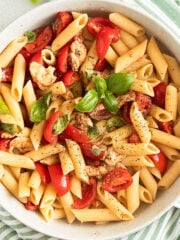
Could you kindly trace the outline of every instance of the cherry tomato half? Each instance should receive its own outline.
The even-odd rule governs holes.
[[[152,102],[158,106],[162,108],[166,107],[165,106],[165,97],[167,85],[165,82],[160,82],[158,85],[153,88],[154,92],[154,97],[152,97]]]
[[[90,184],[85,187],[82,192],[82,199],[78,199],[73,203],[72,207],[76,209],[82,209],[87,207],[95,200],[97,193],[97,186],[96,179],[94,178],[90,178]]]
[[[73,71],[74,70],[70,70],[65,73],[64,74],[62,77],[62,80],[65,86],[68,87],[72,85],[74,83],[80,79],[80,77],[78,73]]]
[[[66,45],[61,48],[58,54],[57,64],[57,68],[60,72],[64,73],[67,72],[68,68],[68,56],[70,47],[70,43],[67,43]]]
[[[138,107],[139,111],[141,111],[141,112],[144,116],[147,115],[150,109],[152,103],[151,101],[151,97],[149,97],[149,96],[142,93],[137,92],[136,95],[136,100]]]
[[[57,111],[53,113],[46,122],[45,124],[44,131],[43,136],[44,134],[44,139],[48,142],[52,144],[56,144],[58,140],[58,135],[53,132],[53,127],[55,122],[56,122],[60,115],[60,113],[61,112]]]
[[[32,54],[37,52],[41,50],[47,46],[51,41],[53,36],[53,32],[50,26],[48,26],[44,28],[43,29],[37,37],[33,43],[27,43],[24,48],[30,53]]]
[[[102,71],[106,69],[104,68],[106,68],[108,64],[106,60],[104,59],[100,60],[99,58],[95,65],[94,70],[98,71]]]
[[[132,184],[133,180],[131,175],[128,171],[127,169],[121,167],[117,167],[108,172],[103,178],[102,185],[102,189],[111,192],[116,192],[122,189],[125,189]]]
[[[171,121],[165,122],[159,122],[158,120],[158,125],[159,129],[166,132],[170,134],[173,134],[173,127],[174,123],[171,119]]]
[[[67,137],[79,143],[83,143],[91,141],[90,140],[90,139],[87,135],[82,132],[84,131],[82,131],[76,127],[70,124],[69,123],[65,130],[65,135],[66,133]]]
[[[2,69],[2,73],[1,82],[11,82],[12,81],[13,71],[14,68],[12,67],[6,67]]]
[[[163,151],[162,153],[161,151],[157,154],[148,155],[152,160],[153,161],[155,165],[162,174],[164,174],[167,168],[167,165],[168,161],[166,157],[163,153]]]
[[[128,143],[140,143],[141,141],[138,134],[136,133],[138,132],[133,132],[128,138]]]
[[[54,186],[59,196],[62,196],[66,194],[70,189],[70,178],[69,174],[64,175],[60,164],[58,163],[54,163],[56,164],[49,165],[48,168],[50,175],[52,183]]]
[[[0,150],[2,151],[6,151],[6,153],[9,149],[9,144],[11,140],[11,139],[0,138]]]
[[[29,199],[27,202],[27,203],[24,204],[25,208],[28,210],[34,211],[38,209],[39,209],[39,205],[37,205],[33,204]]]
[[[53,22],[52,23],[52,28],[55,35],[56,37],[64,28],[68,27],[67,26],[73,19],[72,15],[68,12],[58,12],[56,15],[56,16]]]
[[[31,56],[31,58],[29,60],[29,64],[33,63],[31,62],[36,62],[41,65],[42,65],[43,67],[44,63],[42,56],[41,51],[39,51],[37,52]]]
[[[50,177],[47,165],[43,164],[39,162],[35,162],[35,165],[36,169],[40,176],[41,180],[44,184],[49,184],[51,180],[50,181]]]

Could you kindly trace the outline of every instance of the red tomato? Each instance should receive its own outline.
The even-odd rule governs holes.
[[[142,113],[144,116],[147,115],[150,109],[152,103],[151,101],[151,97],[149,97],[149,96],[142,93],[137,92],[136,95],[136,100],[138,107],[138,108]]]
[[[67,137],[79,143],[85,143],[89,141],[90,141],[90,139],[87,135],[82,132],[84,131],[82,131],[76,127],[70,124],[69,123],[65,130],[65,135],[66,133]]]
[[[58,163],[54,163],[56,164],[49,165],[48,168],[50,175],[52,183],[54,186],[59,196],[62,196],[66,194],[70,189],[70,178],[69,174],[64,175],[60,164]]]
[[[116,192],[122,189],[125,189],[132,184],[133,180],[131,175],[130,174],[127,169],[121,167],[117,167],[108,172],[103,178],[102,185],[102,189],[111,192]]]
[[[127,122],[125,123],[131,124],[130,114],[131,102],[126,102],[123,107],[122,118],[123,116],[123,119]]]
[[[101,60],[103,60],[112,41],[115,34],[116,34],[115,29],[107,26],[105,26],[101,28],[97,36],[96,43],[96,47],[98,58]]]
[[[104,104],[103,103],[99,103],[96,107],[95,109],[88,113],[88,115],[92,118],[96,120],[104,120],[108,119],[114,115],[106,109],[108,108],[105,108]]]
[[[71,14],[67,12],[58,12],[56,15],[56,16],[53,22],[52,23],[52,28],[55,35],[56,36],[65,28],[69,25],[70,22],[72,22],[73,18]]]
[[[159,122],[158,120],[158,125],[159,129],[166,132],[170,134],[173,134],[173,128],[174,122],[173,121],[163,122]]]
[[[12,81],[13,71],[14,68],[12,67],[6,67],[2,69],[2,73],[1,82],[11,82]]]
[[[82,143],[80,146],[82,151],[85,156],[91,159],[95,160],[99,160],[103,159],[103,157],[105,153],[104,149],[102,147],[95,145],[91,143]]]
[[[2,151],[6,151],[6,153],[9,149],[9,144],[11,140],[11,139],[0,138],[0,150]]]
[[[57,64],[57,68],[60,72],[64,73],[67,72],[68,66],[68,56],[70,47],[70,43],[67,43],[66,45],[61,48],[58,54]]]
[[[43,164],[39,162],[35,162],[35,165],[36,169],[40,176],[41,180],[44,184],[49,184],[50,182],[50,177],[47,165]]]
[[[34,54],[32,56],[29,60],[29,64],[31,64],[33,62],[37,62],[39,64],[44,65],[43,59],[41,53],[41,51],[39,51]]]
[[[162,174],[164,174],[167,168],[167,165],[168,161],[165,155],[161,152],[161,151],[157,154],[148,155],[152,160],[153,161],[155,165]]]
[[[89,158],[85,157],[85,161],[86,165],[90,166],[97,167],[102,165],[103,161],[99,160],[93,160]]]
[[[24,204],[25,208],[28,210],[34,211],[38,209],[39,209],[39,205],[37,205],[33,204],[29,199],[27,202],[27,203]]]
[[[152,102],[158,106],[162,108],[166,107],[165,106],[165,97],[167,84],[164,82],[160,82],[158,85],[153,88],[154,90],[154,97],[152,97]]]
[[[102,28],[106,26],[111,28],[114,29],[115,33],[112,40],[114,42],[118,41],[119,37],[120,29],[108,19],[103,17],[94,17],[96,18],[92,18],[88,23],[87,26],[87,30],[95,37],[97,37],[98,34]]]
[[[138,132],[133,132],[128,138],[128,143],[140,143],[141,141],[138,134],[136,133]]]
[[[99,71],[104,71],[108,64],[106,60],[104,59],[102,60],[98,59],[97,63],[95,65],[94,70]]]
[[[74,70],[70,70],[68,71],[62,76],[62,80],[65,86],[68,87],[80,79],[80,77],[78,73],[73,71]]]
[[[54,132],[53,134],[53,127],[55,122],[56,122],[60,115],[60,113],[61,112],[57,111],[53,113],[46,122],[45,125],[44,129],[44,133],[43,134],[46,141],[52,144],[56,144],[58,140],[58,134],[57,136]]]
[[[32,54],[42,50],[44,48],[51,42],[53,35],[53,34],[52,30],[50,26],[48,26],[44,28],[43,29],[40,33],[36,38],[34,42],[32,43],[28,43],[25,45],[25,49],[30,53]]]
[[[96,199],[97,191],[97,186],[96,179],[94,178],[90,178],[90,184],[85,187],[82,192],[82,199],[78,199],[73,203],[72,207],[76,209],[82,209],[87,207],[91,205],[94,200]]]
[[[22,49],[21,49],[19,53],[22,54],[26,61],[26,64],[29,63],[30,57],[31,59],[31,54],[24,48]]]

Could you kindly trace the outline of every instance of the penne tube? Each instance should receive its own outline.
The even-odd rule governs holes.
[[[105,56],[106,61],[113,67],[114,67],[118,58],[118,56],[116,52],[115,52],[111,46],[110,45]]]
[[[50,205],[46,206],[48,207],[43,208],[39,208],[40,211],[46,221],[48,222],[54,219],[54,210],[52,206]]]
[[[173,135],[167,133],[163,131],[156,129],[150,128],[151,133],[151,137],[152,141],[165,145],[174,149],[180,150],[180,138]]]
[[[165,110],[169,112],[172,116],[172,120],[175,121],[177,117],[177,101],[178,103],[177,94],[177,88],[174,86],[170,84],[169,84],[166,89],[165,100]]]
[[[147,40],[144,41],[140,43],[136,46],[124,54],[119,57],[118,58],[115,65],[115,70],[114,68],[115,73],[121,72],[131,64],[133,63],[143,56],[145,53],[146,48],[147,44]]]
[[[74,170],[74,167],[71,159],[67,151],[64,151],[59,153],[59,157],[61,164],[62,170],[64,174],[65,175],[69,173]]]
[[[30,195],[30,188],[28,184],[29,179],[30,175],[30,172],[26,172],[28,171],[21,173],[20,174],[18,181],[18,195],[20,198],[25,197],[29,197]]]
[[[120,38],[125,45],[130,49],[131,49],[138,45],[138,40],[137,42],[136,38],[126,31],[121,29],[120,34]]]
[[[75,174],[72,174],[71,179],[71,184],[70,189],[73,194],[77,197],[81,199],[82,199],[82,191],[81,182],[79,178],[77,178]]]
[[[47,207],[52,205],[56,198],[57,193],[52,183],[49,183],[46,187],[44,191],[44,193],[42,199],[41,198],[40,208],[47,208]]]
[[[68,42],[78,33],[79,33],[81,29],[83,29],[88,21],[88,15],[86,14],[82,14],[74,20],[61,32],[60,33],[53,41],[51,47],[52,47],[52,51],[55,52],[65,45]]]
[[[152,85],[150,84],[146,81],[141,80],[137,79],[136,78],[132,84],[131,83],[130,89],[134,91],[135,91],[148,95],[152,97],[154,96],[154,91]]]
[[[180,137],[180,117],[178,117],[175,122],[174,125],[173,129],[174,131],[174,135],[178,137]]]
[[[30,113],[32,105],[37,99],[36,100],[36,96],[33,85],[31,80],[29,80],[25,85],[22,91],[23,97],[25,103],[26,109],[28,113],[29,117],[30,115]]]
[[[2,164],[0,164],[0,180],[4,174],[4,168]]]
[[[142,80],[150,78],[151,74],[152,76],[153,70],[153,64],[151,63],[148,64],[142,67],[137,70],[137,78]]]
[[[129,156],[125,157],[122,161],[122,163],[126,166],[141,166],[154,167],[154,163],[150,160],[150,158],[143,156]]]
[[[54,208],[54,214],[53,219],[57,219],[55,220],[60,219],[61,219],[65,217],[66,216],[64,210],[62,209],[58,209]]]
[[[165,154],[168,159],[172,161],[176,161],[176,160],[180,159],[180,154],[177,150],[166,145],[160,144],[161,143],[156,143],[156,146]]]
[[[43,131],[45,126],[45,122],[43,119],[42,121],[38,123],[34,123],[34,124],[31,130],[30,137],[32,143],[35,150],[36,151],[37,151],[39,147],[43,136]]]
[[[41,183],[41,179],[40,175],[37,170],[34,170],[29,178],[28,185],[30,188],[34,189],[38,189],[39,188]]]
[[[158,46],[158,45],[154,37],[151,37],[151,38],[148,44],[147,48],[147,52],[158,73],[159,76],[162,81],[165,80],[166,74],[167,74],[167,70],[168,66],[166,61]]]
[[[131,155],[129,156],[138,155],[146,155],[155,154],[159,153],[159,150],[154,144],[150,143],[137,143],[139,144],[131,143],[123,143],[119,144],[119,142],[113,140],[113,142],[112,143],[115,150],[117,152],[120,154],[125,155]]]
[[[110,21],[117,25],[118,26],[122,29],[127,31],[136,37],[137,37],[141,36],[145,34],[145,29],[141,26],[132,20],[120,13],[111,13],[109,16]]]
[[[0,54],[0,68],[3,68],[8,66],[14,58],[19,51],[25,46],[28,40],[26,36],[21,36],[17,38],[10,42],[7,46]]]
[[[33,169],[35,168],[35,166],[32,160],[28,157],[23,155],[15,154],[3,151],[0,151],[0,164],[5,164],[11,166],[22,168]]]
[[[155,119],[161,122],[167,122],[172,120],[172,114],[162,108],[161,108],[156,105],[152,104],[149,111],[150,116],[151,116]]]
[[[139,199],[143,202],[151,204],[153,201],[152,195],[151,194],[149,190],[143,186],[141,185],[139,185]]]
[[[158,188],[161,189],[165,190],[166,189],[170,187],[173,183],[180,175],[180,161],[178,160],[172,163],[172,164],[165,173],[161,179],[158,183]]]
[[[55,65],[56,61],[56,58],[53,52],[49,49],[44,49],[41,51],[41,55],[44,62],[48,65]]]
[[[113,43],[111,43],[112,48],[119,54],[117,55],[121,55],[120,56],[127,52],[129,49],[120,38],[117,42]]]
[[[67,192],[66,194],[60,197],[60,200],[64,210],[68,223],[72,223],[75,219],[75,217],[72,211],[71,212],[71,207],[74,202],[72,195],[70,192]]]
[[[37,188],[33,188],[31,191],[29,199],[34,205],[39,205],[43,195],[45,188],[44,184],[41,183],[39,187]]]

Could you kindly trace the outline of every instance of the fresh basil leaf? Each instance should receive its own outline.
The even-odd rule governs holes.
[[[46,116],[46,112],[50,103],[51,96],[51,92],[48,92],[48,93],[39,98],[34,104],[33,102],[33,104],[30,111],[30,120],[35,123],[39,123],[40,121],[44,120]]]
[[[10,112],[8,107],[0,95],[0,114],[10,114]]]
[[[94,138],[98,136],[99,135],[99,131],[97,127],[98,126],[92,126],[94,127],[90,127],[88,130],[88,135],[90,138]]]
[[[125,123],[124,119],[118,116],[114,116],[109,119],[108,120],[106,126],[107,130],[111,129],[113,127],[123,127],[121,126],[125,125]]]
[[[3,131],[7,132],[11,134],[16,134],[14,133],[18,132],[19,129],[18,129],[17,125],[14,124],[0,123],[0,129]]]
[[[75,109],[81,112],[89,112],[93,110],[96,106],[97,105],[99,100],[98,93],[95,89],[92,89],[88,91],[78,104],[76,104]]]
[[[105,79],[104,79],[100,77],[96,77],[92,80],[95,82],[97,92],[98,92],[100,96],[107,90],[107,85]]]
[[[107,89],[113,93],[118,94],[122,94],[126,93],[129,89],[131,85],[134,81],[134,76],[133,74],[125,73],[114,73],[110,75],[109,75],[107,79],[106,80],[107,85]]]
[[[31,3],[36,4],[41,2],[41,0],[30,0]]]
[[[36,33],[32,31],[27,31],[24,33],[24,37],[25,35],[28,39],[28,43],[33,43],[35,41],[36,37]]]
[[[98,156],[103,152],[104,152],[104,149],[99,149],[101,148],[97,149],[99,148],[95,149],[91,149],[91,153],[92,151],[93,155]]]
[[[69,122],[69,119],[67,114],[65,115],[64,115],[58,118],[58,119],[55,123],[53,127],[53,131],[55,134],[59,134],[63,132],[67,126]]]
[[[106,91],[103,96],[102,100],[105,106],[110,112],[114,114],[115,113],[117,113],[118,109],[118,105],[116,97],[114,96],[112,92],[108,91]]]

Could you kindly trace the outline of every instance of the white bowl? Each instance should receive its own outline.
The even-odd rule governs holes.
[[[38,231],[51,236],[65,239],[82,240],[86,239],[101,240],[111,239],[117,237],[122,237],[126,235],[137,231],[154,221],[171,208],[177,199],[179,194],[180,179],[178,179],[168,190],[159,192],[156,201],[151,205],[143,205],[135,214],[135,219],[127,222],[109,223],[105,225],[85,224],[78,223],[68,224],[64,221],[55,221],[47,223],[43,220],[39,214],[25,210],[22,204],[21,204],[12,196],[7,191],[1,184],[0,187],[0,202],[5,209],[9,212],[17,219],[26,225]],[[88,12],[94,15],[98,14],[102,14],[105,12],[121,12],[143,25],[144,25],[150,35],[155,35],[158,40],[162,42],[165,48],[169,48],[169,52],[175,56],[180,62],[180,49],[178,40],[174,38],[168,29],[164,27],[161,23],[151,17],[151,16],[144,13],[135,7],[118,1],[104,0],[106,1],[84,0],[72,1],[63,0],[55,1],[44,4],[32,10],[23,16],[19,18],[6,28],[0,35],[0,52],[11,40],[28,30],[30,30],[43,24],[51,19],[57,11],[75,11]]]

